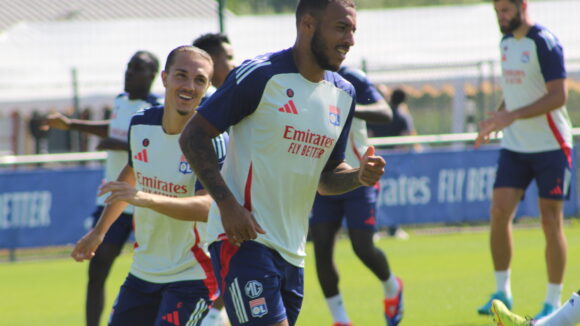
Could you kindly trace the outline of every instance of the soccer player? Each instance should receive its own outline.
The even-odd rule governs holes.
[[[352,325],[344,307],[342,298],[338,288],[339,276],[334,263],[333,254],[336,235],[342,224],[343,217],[346,217],[348,232],[353,249],[359,258],[379,279],[383,285],[385,313],[388,325],[397,325],[402,317],[402,281],[391,272],[385,255],[382,250],[374,246],[373,236],[376,231],[376,220],[375,216],[376,202],[379,189],[378,185],[367,187],[362,187],[342,195],[334,196],[326,196],[316,195],[310,221],[310,232],[314,245],[317,273],[319,282],[336,326],[345,326]],[[352,166],[357,166],[368,146],[366,122],[389,123],[392,118],[392,111],[383,97],[368,79],[363,72],[344,66],[337,72],[354,86],[356,93],[356,107],[346,148],[346,163]]]
[[[214,72],[212,80],[212,85],[216,88],[221,87],[230,71],[234,69],[235,66],[234,61],[234,53],[229,39],[226,34],[218,33],[208,33],[202,35],[193,41],[193,46],[194,46],[206,51],[212,58],[214,65]]]
[[[300,0],[296,12],[297,38],[294,47],[246,61],[231,72],[223,85],[201,107],[186,127],[180,139],[183,151],[202,182],[217,203],[210,208],[208,220],[208,237],[213,266],[222,292],[231,325],[295,325],[303,297],[303,269],[308,216],[317,190],[324,195],[338,194],[350,191],[360,186],[373,186],[384,172],[385,161],[370,148],[362,156],[360,168],[352,168],[342,160],[355,104],[353,87],[336,73],[354,41],[356,26],[356,12],[353,0]],[[218,170],[210,139],[231,126],[231,141],[221,175]]]
[[[217,88],[221,87],[230,71],[234,69],[234,52],[227,35],[220,33],[208,33],[200,36],[193,41],[193,46],[197,47],[207,52],[212,57],[214,72],[212,79],[212,86],[206,93],[206,97],[211,96]],[[201,326],[221,326],[226,324],[227,317],[222,317],[223,300],[220,296],[215,302],[202,322]]]
[[[559,308],[566,260],[567,245],[563,229],[563,200],[569,197],[572,163],[572,144],[571,125],[565,106],[567,97],[566,76],[562,47],[556,37],[544,27],[533,23],[528,16],[528,0],[494,0],[494,6],[501,31],[504,35],[500,45],[502,72],[502,86],[504,98],[497,111],[488,119],[480,122],[480,131],[475,143],[476,148],[488,139],[491,132],[504,130],[494,187],[491,208],[491,229],[490,242],[496,281],[496,291],[488,302],[477,310],[481,314],[489,314],[492,299],[500,299],[511,309],[512,299],[510,284],[510,265],[512,253],[511,223],[518,204],[530,182],[535,178],[539,191],[539,205],[542,226],[546,242],[545,256],[547,267],[548,281],[547,292],[542,309],[534,318],[538,319],[549,314]]]
[[[102,137],[97,147],[100,150],[107,150],[107,157],[105,165],[105,182],[114,181],[127,162],[128,143],[127,138],[130,121],[133,114],[139,110],[160,104],[158,97],[150,93],[150,89],[159,69],[159,63],[157,57],[148,51],[138,51],[133,55],[128,64],[125,73],[125,93],[119,94],[115,100],[111,120],[97,121],[70,119],[58,113],[50,115],[47,122],[50,127],[66,130],[76,130],[93,134]],[[99,326],[105,299],[105,282],[109,274],[112,264],[121,251],[132,230],[133,220],[133,206],[127,206],[119,218],[111,227],[89,264],[85,317],[87,326]],[[92,214],[94,227],[105,206],[105,197],[98,197],[96,210]]]
[[[580,300],[580,290],[576,293],[573,293],[567,303],[551,314],[535,320],[524,318],[512,312],[504,305],[502,301],[495,299],[492,303],[492,309],[491,311],[495,321],[500,326],[571,326],[580,324],[580,306],[577,301]]]
[[[122,212],[127,203],[136,206],[134,219],[136,243],[133,264],[116,300],[109,325],[115,326],[119,325],[198,325],[218,291],[209,258],[204,250],[203,235],[211,198],[196,182],[196,176],[190,168],[179,147],[178,139],[185,124],[193,115],[210,83],[213,68],[210,56],[202,50],[189,46],[182,46],[173,50],[168,56],[162,78],[165,89],[165,104],[139,112],[132,118],[129,133],[130,146],[128,162],[116,181],[105,184],[99,194],[112,193],[106,200],[106,206],[97,224],[76,245],[71,255],[77,261],[91,258],[110,226]],[[219,134],[213,141],[219,160],[223,160],[226,138]]]

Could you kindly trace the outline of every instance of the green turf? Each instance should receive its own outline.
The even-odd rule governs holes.
[[[491,325],[490,319],[476,315],[475,309],[485,301],[494,288],[494,283],[488,245],[488,235],[486,231],[445,234],[425,234],[411,233],[411,239],[406,241],[387,239],[381,239],[377,244],[387,252],[393,271],[404,279],[406,312],[402,325],[430,326],[435,325],[456,326]],[[0,326],[38,325],[83,326],[83,311],[87,264],[80,264],[68,259],[53,259],[45,261],[0,263]],[[355,325],[360,326],[383,325],[381,300],[382,292],[377,279],[354,257],[347,238],[338,242],[336,255],[341,277],[341,288],[347,309]],[[538,311],[545,292],[545,269],[543,261],[543,237],[539,229],[516,229],[512,281],[515,300],[515,311],[522,314],[533,315]],[[312,254],[306,262],[305,280],[306,286],[303,308],[297,326],[331,326],[331,320],[317,283]],[[567,299],[572,292],[580,288],[580,225],[575,224],[566,227],[569,245],[569,265],[566,276],[563,299]],[[124,254],[117,262],[107,288],[108,297],[107,308],[111,304],[130,264],[130,254]],[[106,324],[106,315],[101,325]],[[313,250],[309,244],[308,251]]]

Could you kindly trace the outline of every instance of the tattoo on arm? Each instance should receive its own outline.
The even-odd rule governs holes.
[[[192,168],[203,185],[217,203],[233,196],[222,177],[219,171],[217,157],[211,141],[210,137],[206,131],[199,127],[192,127],[190,122],[183,131],[180,139],[180,143],[183,153],[191,165]]]

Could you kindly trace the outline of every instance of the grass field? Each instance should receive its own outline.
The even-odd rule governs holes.
[[[492,325],[490,318],[478,316],[475,312],[476,307],[483,303],[494,289],[494,283],[488,245],[488,234],[486,229],[479,231],[465,229],[458,233],[441,233],[411,232],[411,239],[406,241],[387,239],[381,239],[377,244],[387,252],[393,271],[404,279],[406,312],[402,325],[413,326],[457,326]],[[0,326],[41,325],[78,326],[83,325],[83,309],[87,265],[76,263],[70,259],[60,258],[47,260],[0,264]],[[512,270],[512,283],[515,300],[515,312],[532,315],[538,311],[545,292],[546,280],[543,259],[543,236],[538,228],[517,228],[514,233],[516,245]],[[341,274],[341,288],[347,309],[355,326],[383,325],[381,301],[382,292],[378,282],[370,272],[366,270],[353,254],[347,239],[341,239],[338,243],[336,255]],[[313,258],[311,254],[306,262],[305,277],[306,287],[303,308],[297,326],[331,326],[331,320],[316,280]],[[567,299],[572,292],[580,288],[580,223],[571,223],[566,229],[569,245],[569,265],[566,276],[563,299]],[[109,308],[129,267],[131,258],[130,254],[124,254],[116,263],[107,288]],[[312,251],[310,244],[307,250]]]

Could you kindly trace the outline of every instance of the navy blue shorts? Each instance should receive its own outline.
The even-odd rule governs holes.
[[[303,268],[292,265],[283,259],[278,252],[254,241],[246,241],[239,247],[233,245],[226,241],[219,241],[211,244],[209,248],[215,275],[223,297],[230,322],[232,326],[245,325],[260,326],[273,324],[288,319],[290,326],[295,325],[302,304],[304,291],[303,285],[304,281]]]
[[[377,227],[376,214],[376,203],[379,190],[375,187],[360,187],[345,194],[334,196],[322,196],[317,193],[312,211],[312,215],[309,221],[311,225],[319,223],[332,222],[341,222],[345,216],[348,229],[370,229],[376,231]]]
[[[208,312],[208,308],[212,303],[209,298],[210,292],[203,280],[177,282],[161,284],[148,282],[129,274],[121,288],[110,316],[109,326],[145,325],[166,326],[172,325],[177,326],[198,326]]]
[[[128,239],[133,229],[133,219],[132,214],[122,213],[120,217],[112,224],[110,228],[107,232],[103,241],[103,243],[107,243],[119,245],[123,245]],[[104,209],[104,206],[98,206],[92,215],[93,219],[93,227],[95,226],[102,213]]]
[[[520,153],[504,149],[501,149],[499,157],[494,188],[500,188],[504,187],[511,188],[526,189],[532,180],[535,178],[539,193],[539,197],[550,199],[568,199],[569,197],[571,178],[571,167],[566,156],[562,150],[558,150],[536,153]]]

